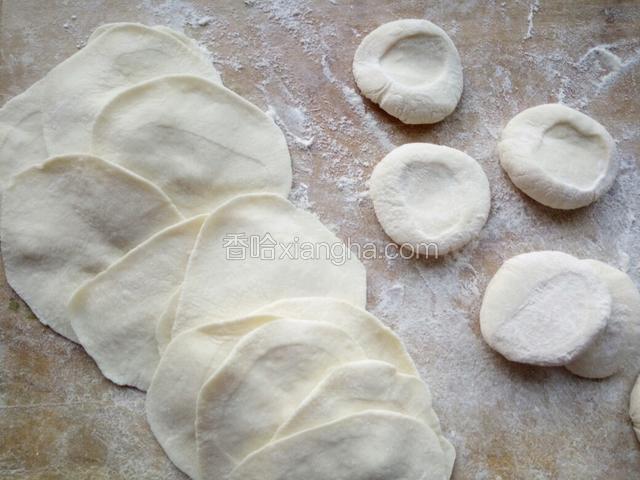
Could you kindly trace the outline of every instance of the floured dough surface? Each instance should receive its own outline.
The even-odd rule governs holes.
[[[280,196],[265,194],[242,195],[231,200],[212,213],[204,224],[189,262],[178,305],[173,334],[208,322],[229,320],[247,315],[259,308],[283,298],[315,296],[324,296],[341,299],[360,307],[366,305],[366,273],[364,267],[356,257],[341,257],[347,247],[312,214],[297,208]],[[340,252],[335,261],[325,248],[334,244]],[[295,253],[296,245],[305,244],[310,248],[300,249]],[[255,246],[255,256],[251,255],[251,241]]]
[[[461,61],[457,49],[447,34],[440,28],[427,20],[417,19],[404,19],[387,23],[374,30],[363,39],[355,54],[353,64],[353,73],[357,84],[363,95],[379,105],[388,113],[408,124],[428,124],[438,122],[453,112],[460,99],[463,88],[463,77]]]
[[[533,199],[549,207],[560,209],[576,209],[594,202],[610,188],[618,171],[618,164],[615,157],[615,142],[604,127],[589,116],[561,104],[546,104],[527,109],[515,116],[504,128],[498,147],[501,164],[515,185]]]
[[[386,410],[409,416],[429,426],[436,434],[449,463],[449,473],[453,468],[455,457],[455,449],[442,435],[439,421],[431,406],[431,395],[426,385],[417,377],[398,373],[392,365],[374,360],[366,360],[347,364],[333,369],[299,406],[287,421],[279,427],[272,441],[278,440],[367,410]]]
[[[194,428],[197,396],[206,379],[219,368],[230,353],[242,338],[261,326],[282,318],[293,318],[326,323],[341,329],[358,342],[368,358],[387,361],[400,372],[414,376],[418,374],[412,361],[398,337],[377,319],[366,311],[340,300],[322,297],[282,299],[261,309],[253,315],[230,321],[207,324],[184,332],[176,336],[168,345],[160,361],[147,395],[147,418],[156,437],[174,463],[182,470],[193,476],[197,470],[195,434]]]
[[[437,437],[428,426],[407,416],[385,411],[368,411],[291,436],[270,444],[249,456],[230,476],[230,480],[370,480],[374,479],[431,480],[444,480],[448,478],[448,464]]]
[[[249,454],[267,444],[280,426],[328,372],[341,364],[364,359],[365,355],[355,340],[338,328],[321,322],[282,319],[274,321],[260,327],[242,339],[217,371],[201,388],[197,402],[196,431],[199,465],[199,478],[223,479]]]
[[[600,279],[605,283],[612,298],[612,311],[606,327],[597,338],[593,345],[566,366],[568,370],[577,375],[588,378],[604,378],[612,375],[619,371],[627,361],[633,358],[637,358],[637,350],[640,343],[640,293],[631,278],[625,273],[602,262],[591,260],[582,260],[592,267]]]
[[[107,104],[96,119],[93,129],[92,149],[97,155],[130,170],[155,183],[169,196],[185,216],[210,212],[225,201],[239,194],[265,192],[287,196],[291,183],[291,162],[284,135],[269,116],[241,97],[222,86],[202,78],[188,75],[160,77],[124,91]]]
[[[111,27],[96,37],[82,50],[57,66],[46,75],[42,96],[44,139],[51,155],[75,152],[88,152],[91,148],[91,128],[98,113],[116,94],[138,83],[160,76],[174,74],[190,74],[200,76],[219,83],[219,76],[211,64],[200,55],[193,52],[192,48],[165,32],[138,24],[123,24]]]
[[[594,343],[597,337],[605,328],[611,313],[612,299],[606,286],[591,266],[565,253],[552,251],[541,251],[518,255],[506,261],[491,280],[485,292],[480,313],[480,324],[483,337],[490,346],[511,361],[544,366],[556,366],[565,365],[575,359]]]
[[[394,149],[374,169],[369,184],[376,215],[384,230],[395,242],[418,254],[436,256],[458,249],[477,236],[487,219],[490,207],[490,193],[488,180],[481,167],[474,159],[462,152],[448,147],[424,143],[411,143]]]
[[[78,341],[69,321],[67,304],[74,290],[113,263],[127,252],[160,230],[181,220],[181,216],[165,194],[149,182],[97,157],[70,155],[51,159],[40,166],[31,168],[16,176],[3,195],[1,234],[3,259],[7,281],[29,306],[40,321],[71,340]]]
[[[202,215],[170,227],[158,233],[132,250],[108,268],[81,286],[72,297],[69,307],[71,324],[81,344],[96,362],[105,377],[118,384],[133,386],[146,391],[159,361],[158,345],[156,339],[156,326],[174,291],[183,281],[186,264],[205,216]]]

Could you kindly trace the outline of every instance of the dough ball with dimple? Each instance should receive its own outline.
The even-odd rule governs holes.
[[[640,341],[640,293],[631,279],[627,274],[599,261],[591,260],[583,260],[594,269],[599,277],[608,287],[612,300],[612,312],[606,328],[598,337],[592,346],[568,365],[567,369],[577,375],[588,378],[603,378],[613,375],[621,369],[626,361],[633,355]]]
[[[486,290],[480,313],[480,324],[483,337],[490,346],[511,361],[544,366],[557,366],[569,364],[593,344],[598,335],[604,330],[610,317],[612,301],[607,287],[589,265],[568,254],[552,251],[540,251],[519,255],[506,261],[491,280]]]
[[[462,152],[448,147],[424,143],[405,144],[392,151],[376,166],[370,180],[370,193],[378,219],[385,231],[395,242],[421,255],[439,255],[461,248],[476,236],[486,222],[490,207],[490,192],[488,180],[481,167],[474,159]]]
[[[549,207],[560,209],[574,209],[586,206],[595,201],[611,187],[619,168],[614,157],[615,147],[614,140],[602,125],[587,115],[560,104],[546,104],[527,109],[514,117],[503,130],[501,140],[498,146],[501,164],[515,185],[533,199]]]
[[[384,111],[408,124],[429,124],[439,122],[453,112],[459,102],[463,88],[463,78],[461,61],[455,45],[443,30],[429,21],[420,19],[405,19],[387,23],[379,27],[365,37],[356,51],[353,63],[353,73],[357,84],[363,95],[379,105]]]

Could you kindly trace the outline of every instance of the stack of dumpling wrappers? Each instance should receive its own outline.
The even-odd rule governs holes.
[[[337,261],[321,248],[304,258],[299,246],[338,246],[341,241],[312,214],[297,208],[286,199],[291,185],[291,161],[284,135],[269,116],[224,86],[205,52],[192,40],[168,28],[128,24],[106,24],[95,30],[86,47],[51,70],[47,76],[0,109],[1,242],[6,279],[43,323],[70,340],[81,344],[110,381],[147,391],[147,417],[153,433],[175,465],[194,479],[403,480],[447,479],[451,475],[456,451],[443,435],[426,386],[397,336],[363,308],[366,304],[366,270],[355,257]]]

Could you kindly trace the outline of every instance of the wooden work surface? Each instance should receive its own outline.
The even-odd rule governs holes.
[[[379,259],[367,262],[370,309],[402,337],[430,388],[445,432],[458,450],[454,479],[632,479],[640,477],[640,451],[627,416],[629,394],[640,363],[605,381],[582,380],[561,369],[532,368],[509,363],[486,347],[479,333],[478,311],[487,282],[505,259],[530,250],[557,249],[579,256],[599,259],[626,270],[640,285],[640,131],[640,1],[569,0],[511,1],[318,1],[164,0],[119,1],[75,0],[0,0],[0,104],[25,89],[83,44],[94,28],[105,22],[126,21],[168,25],[183,31],[206,45],[227,86],[272,114],[287,136],[294,165],[293,201],[314,212],[344,240],[385,244],[388,240],[376,220],[365,186],[373,167],[393,146],[419,141],[443,144],[466,151],[480,162],[492,184],[491,216],[479,239],[458,253],[436,261]],[[2,279],[0,287],[0,479],[181,479],[152,436],[145,421],[143,393],[116,386],[105,380],[84,350],[42,326]],[[546,209],[520,194],[499,167],[495,143],[505,122],[524,108],[557,100],[580,109],[603,123],[618,142],[621,171],[611,191],[595,205],[571,213]],[[427,18],[447,30],[461,53],[465,77],[463,99],[454,114],[435,126],[404,126],[358,95],[351,73],[352,56],[362,36],[384,22],[409,17]]]

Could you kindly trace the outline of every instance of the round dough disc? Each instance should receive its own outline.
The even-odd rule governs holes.
[[[483,337],[490,346],[511,361],[544,366],[564,366],[576,358],[588,348],[605,328],[611,312],[611,297],[606,286],[589,265],[568,254],[552,251],[540,251],[515,256],[504,263],[489,283],[485,292],[480,313],[480,324]]]
[[[459,102],[463,88],[463,77],[461,61],[457,49],[447,34],[440,28],[427,20],[417,19],[403,19],[384,24],[367,35],[362,41],[355,54],[353,64],[353,73],[357,84],[363,95],[379,105],[384,111],[408,124],[430,124],[440,121],[453,112]]]
[[[254,451],[268,444],[278,428],[331,370],[345,363],[366,359],[365,353],[353,338],[337,327],[321,322],[281,319],[265,324],[244,337],[235,347],[223,364],[202,387],[197,399],[196,434],[199,464],[199,478],[216,479],[226,478],[236,465]]]
[[[602,262],[591,260],[583,260],[593,268],[599,277],[607,286],[612,298],[612,312],[605,329],[597,338],[593,345],[566,366],[568,370],[577,375],[588,378],[604,378],[612,375],[619,371],[627,360],[635,355],[640,339],[640,293],[631,279],[627,274]]]
[[[462,152],[448,147],[424,143],[414,143],[395,148],[374,169],[369,184],[376,215],[384,230],[394,241],[408,249],[422,255],[441,255],[460,248],[477,236],[487,219],[490,207],[490,192],[488,180],[481,167],[474,159]]]
[[[78,341],[69,321],[67,304],[75,289],[109,266],[130,250],[157,232],[183,219],[167,196],[154,185],[122,168],[92,156],[70,155],[50,159],[42,165],[31,168],[17,175],[3,194],[1,234],[2,253],[7,281],[29,306],[41,322],[73,341]]]
[[[527,109],[515,116],[504,129],[498,147],[501,164],[515,185],[533,199],[549,207],[560,209],[576,209],[594,202],[610,188],[617,174],[618,164],[614,156],[615,148],[614,140],[602,125],[587,115],[560,104],[546,104]]]
[[[224,204],[210,215],[204,224],[189,262],[178,304],[173,334],[205,323],[229,320],[248,315],[259,308],[284,298],[315,296],[325,296],[341,299],[363,308],[366,303],[366,271],[358,259],[347,254],[345,245],[311,213],[298,209],[282,197],[271,194],[252,194],[237,197]],[[340,252],[333,257],[326,250],[333,247]]]
[[[391,479],[414,480],[441,480],[449,478],[449,464],[436,435],[428,426],[407,416],[391,412],[372,410],[348,417],[271,443],[251,455],[232,472],[229,480],[325,480],[329,479],[352,480]]]
[[[125,90],[108,103],[97,117],[93,128],[92,149],[100,157],[129,169],[152,182],[162,189],[186,217],[213,211],[219,205],[239,194],[265,192],[287,196],[291,183],[291,161],[284,135],[269,116],[233,92],[203,78],[187,75],[161,77]]]
[[[135,24],[124,24],[111,27],[96,37],[82,50],[57,66],[47,74],[42,94],[43,128],[46,145],[51,155],[73,152],[88,152],[91,148],[91,129],[98,113],[116,94],[139,83],[159,76],[175,74],[189,74],[201,76],[220,83],[219,75],[210,63],[174,36],[159,30]]]
[[[201,215],[163,230],[133,249],[108,268],[81,286],[74,294],[69,303],[71,324],[80,342],[87,352],[96,362],[105,377],[118,384],[133,386],[146,391],[159,361],[159,355],[156,337],[156,325],[167,306],[172,294],[182,282],[188,259],[205,216]]]

